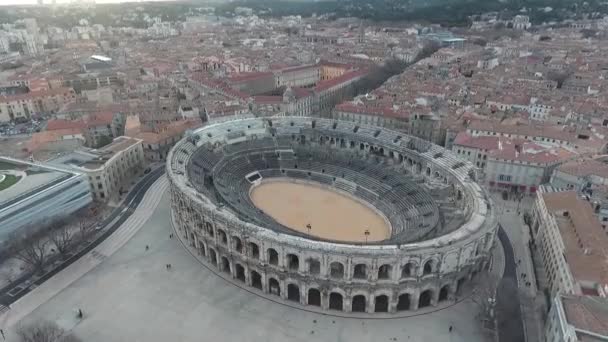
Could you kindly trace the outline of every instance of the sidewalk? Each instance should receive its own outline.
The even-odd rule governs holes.
[[[108,256],[114,253],[121,247],[143,226],[159,203],[163,193],[168,189],[168,179],[163,175],[150,187],[133,213],[113,234],[84,256],[12,304],[9,310],[0,314],[0,325],[5,332],[30,313],[78,279],[101,263]]]

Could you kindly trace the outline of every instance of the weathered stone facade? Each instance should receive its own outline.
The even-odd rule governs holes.
[[[330,310],[376,312],[395,312],[435,305],[439,302],[452,299],[463,285],[486,267],[495,238],[497,225],[491,201],[475,181],[475,169],[470,163],[460,160],[452,152],[401,133],[375,127],[318,118],[284,117],[270,120],[258,118],[246,119],[212,125],[200,129],[176,145],[168,157],[167,172],[171,186],[172,208],[173,219],[179,232],[187,239],[191,247],[201,254],[209,265],[229,274],[235,280],[281,298]],[[336,152],[341,149],[357,150],[357,155],[371,154],[380,158],[396,169],[423,179],[428,183],[440,183],[452,191],[454,203],[462,213],[464,223],[449,231],[412,242],[390,239],[376,244],[353,244],[319,240],[249,223],[217,203],[193,186],[188,169],[191,156],[200,148],[219,148],[223,146],[266,138],[275,139],[288,136]]]

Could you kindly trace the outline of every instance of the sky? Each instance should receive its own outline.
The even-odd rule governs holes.
[[[23,5],[36,4],[38,0],[0,0],[0,6],[5,5]],[[140,0],[96,0],[95,3],[111,3],[132,2],[140,2]],[[57,0],[57,3],[66,3],[75,2],[78,0]],[[44,4],[50,4],[53,0],[44,0]],[[151,0],[154,1],[172,1],[170,0]],[[151,1],[147,0],[145,1]]]

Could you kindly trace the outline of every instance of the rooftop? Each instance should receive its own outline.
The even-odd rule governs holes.
[[[99,169],[109,160],[115,155],[142,141],[141,139],[122,136],[121,137],[115,138],[113,142],[99,149],[85,149],[72,152],[58,157],[49,162],[54,165],[88,171]]]
[[[502,160],[513,161],[536,164],[552,164],[569,159],[574,158],[576,154],[561,147],[541,145],[524,139],[511,139],[503,137],[498,138],[498,144],[497,148],[489,152],[488,157],[497,160]]]
[[[591,282],[598,284],[608,284],[608,237],[604,232],[596,216],[590,203],[580,198],[576,192],[572,191],[543,193],[542,196],[548,211],[554,215],[561,234],[565,249],[563,253],[572,274],[576,281]]]
[[[586,159],[584,160],[576,160],[565,163],[559,166],[558,169],[560,171],[572,175],[582,177],[586,176],[593,175],[603,178],[608,178],[608,163],[604,161],[597,159]]]
[[[47,165],[38,164],[5,157],[0,157],[0,174],[10,174],[17,177],[17,182],[9,187],[0,191],[0,210],[21,200],[33,195],[74,176],[74,173]]]
[[[578,340],[586,342],[595,341],[605,341],[608,336],[608,299],[604,298],[588,296],[580,296],[562,295],[561,297],[567,321],[571,325],[576,329]],[[589,334],[588,332],[602,336],[603,338]]]

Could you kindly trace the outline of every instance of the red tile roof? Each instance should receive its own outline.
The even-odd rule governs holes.
[[[496,136],[472,136],[465,132],[460,132],[456,137],[453,143],[455,145],[483,150],[489,151],[497,149],[499,144],[499,138]]]
[[[537,164],[552,164],[568,160],[574,158],[576,154],[560,147],[546,147],[524,139],[511,139],[503,137],[500,137],[498,148],[489,152],[488,154],[488,158],[498,160],[503,160],[523,162],[527,162]]]
[[[6,102],[15,101],[28,100],[40,97],[45,97],[59,95],[68,94],[71,92],[73,92],[71,88],[55,88],[57,89],[42,90],[38,91],[34,91],[27,93],[23,94],[19,94],[4,96],[0,96],[0,102]]]
[[[360,105],[356,105],[352,103],[348,102],[340,104],[335,107],[335,111],[343,112],[348,113],[352,113],[385,117],[390,117],[402,119],[408,119],[410,115],[409,112],[402,109],[396,110],[391,107],[380,107]]]
[[[232,76],[227,80],[231,83],[245,82],[248,81],[252,80],[265,78],[274,77],[274,74],[271,72],[251,72],[247,73],[240,73]]]
[[[46,130],[49,131],[57,130],[72,129],[82,129],[86,127],[85,123],[81,120],[76,120],[54,119],[50,119],[47,123]]]
[[[99,112],[89,115],[89,116],[86,121],[87,128],[88,127],[93,127],[98,126],[107,125],[111,124],[112,120],[113,120],[114,114],[113,112]]]

